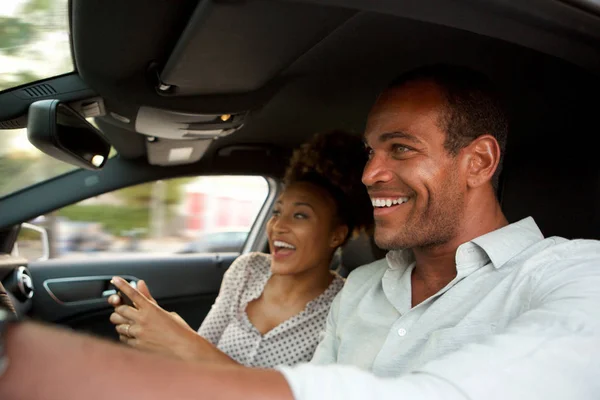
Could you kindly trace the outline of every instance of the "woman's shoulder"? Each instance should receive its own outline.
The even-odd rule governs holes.
[[[268,274],[270,270],[271,256],[268,254],[257,252],[251,252],[240,256],[235,260],[231,267],[233,273],[238,274],[242,274],[246,271],[251,271],[255,273]]]
[[[338,274],[334,272],[334,274],[333,272],[334,278],[331,283],[329,287],[331,290],[332,299],[336,295],[341,291],[345,283],[345,279]]]
[[[345,281],[341,276],[336,273],[332,273],[334,278],[326,290],[320,295],[316,298],[309,302],[309,309],[318,310],[328,310],[337,294],[340,292],[344,285]]]
[[[271,258],[268,254],[254,252],[241,255],[237,257],[225,273],[223,280],[222,287],[226,288],[229,290],[243,290],[247,285],[257,281],[261,281],[269,274]]]

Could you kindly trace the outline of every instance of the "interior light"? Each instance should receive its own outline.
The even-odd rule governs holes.
[[[104,156],[100,155],[94,155],[91,160],[92,165],[93,165],[96,167],[100,167],[103,163],[105,159]]]

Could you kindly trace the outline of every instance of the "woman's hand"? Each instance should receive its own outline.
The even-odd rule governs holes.
[[[114,295],[109,298],[109,303],[115,307],[115,311],[110,317],[110,321],[115,325],[121,341],[133,347],[144,350],[168,355],[187,360],[235,363],[234,361],[196,333],[178,314],[168,312],[160,307],[152,297],[144,281],[138,281],[138,291],[121,278],[116,277],[111,281],[119,290],[133,301],[135,308],[121,304],[119,295]]]

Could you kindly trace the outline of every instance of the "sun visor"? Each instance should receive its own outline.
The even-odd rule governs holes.
[[[287,67],[351,17],[356,11],[319,5],[267,0],[233,1],[201,0],[164,67],[158,73],[157,92],[166,95],[196,95],[246,93],[260,89]]]
[[[147,136],[175,140],[215,139],[232,133],[242,127],[246,114],[204,114],[186,113],[142,106],[138,111],[135,123],[135,128],[137,132]]]

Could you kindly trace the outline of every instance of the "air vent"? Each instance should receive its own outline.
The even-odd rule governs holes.
[[[18,129],[25,128],[26,126],[26,118],[15,118],[17,119],[13,119],[5,121],[0,121],[0,129],[3,130],[14,129]]]
[[[56,94],[56,90],[51,86],[47,84],[38,85],[26,88],[22,91],[30,98],[44,97]]]

